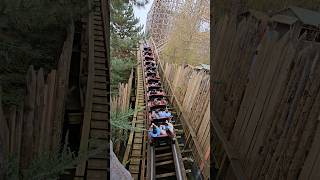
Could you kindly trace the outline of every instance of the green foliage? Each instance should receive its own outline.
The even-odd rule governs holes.
[[[209,17],[209,13],[208,6],[209,1],[200,1],[186,0],[180,11],[174,16],[173,25],[172,29],[169,31],[168,40],[164,47],[163,51],[161,53],[161,59],[171,63],[186,64],[193,64],[197,65],[200,63],[209,64],[210,35],[208,31],[204,32],[200,31],[200,25],[202,22],[203,17]]]
[[[123,59],[111,58],[111,92],[114,96],[115,95],[118,93],[118,87],[119,83],[127,83],[129,77],[131,72],[131,69],[134,67],[135,63],[133,60],[129,59]]]
[[[135,18],[134,15],[133,10],[133,6],[130,4],[121,4],[115,3],[114,9],[110,9],[112,10],[111,23],[111,30],[113,34],[122,39],[127,38],[132,38],[132,36],[136,36],[139,34],[143,27],[141,26],[135,26],[139,23],[139,19]]]
[[[143,110],[143,107],[138,107],[136,110],[130,109],[124,112],[111,112],[111,119],[110,123],[112,127],[112,133],[111,140],[115,143],[122,142],[126,142],[128,137],[128,131],[122,131],[122,133],[119,133],[119,130],[125,130],[142,131],[146,129],[132,127],[132,123],[130,121],[135,112],[139,112],[139,111]]]
[[[111,20],[110,24],[111,32],[111,57],[124,58],[131,58],[131,59],[135,58],[134,52],[137,48],[137,46],[142,37],[141,31],[143,27],[138,25],[139,19],[135,18],[134,16],[132,3],[123,3],[123,1],[111,1]]]
[[[20,179],[25,180],[54,180],[59,178],[59,176],[66,172],[66,170],[74,168],[79,162],[79,159],[76,158],[75,154],[65,147],[62,151],[63,152],[57,151],[43,153],[34,159],[26,170],[19,171],[19,163],[16,156],[9,156],[8,161],[7,180],[16,180]]]
[[[136,52],[137,46],[142,37],[141,31],[143,27],[138,26],[139,20],[134,17],[133,9],[133,5],[139,5],[140,1],[130,1],[121,0],[117,1],[111,1],[111,19],[110,25],[111,31],[111,43],[110,49],[111,51],[111,93],[115,95],[118,91],[118,87],[119,83],[127,83],[131,70],[135,64],[136,58]]]
[[[8,159],[6,172],[6,179],[11,180],[19,180],[21,178],[19,172],[19,162],[17,156],[11,155],[10,155]]]
[[[130,2],[134,5],[138,7],[142,7],[148,3],[149,3],[149,0],[130,0]]]
[[[28,168],[23,170],[19,170],[19,163],[16,155],[11,155],[8,159],[6,172],[6,176],[7,180],[19,180],[17,179],[26,180],[54,180],[59,179],[60,176],[64,174],[69,174],[68,170],[75,168],[80,162],[94,156],[99,153],[106,151],[107,144],[100,144],[96,149],[92,149],[85,153],[80,151],[77,155],[68,148],[68,143],[66,143],[61,150],[58,149],[54,151],[45,152],[34,158]],[[94,139],[89,139],[89,143],[93,143],[97,144],[98,141]]]

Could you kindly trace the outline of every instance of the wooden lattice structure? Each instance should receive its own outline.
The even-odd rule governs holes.
[[[164,44],[166,41],[167,36],[172,24],[173,16],[174,13],[177,13],[182,4],[183,0],[157,0],[155,1],[154,1],[150,10],[147,17],[147,21],[146,30],[154,40],[158,47]]]

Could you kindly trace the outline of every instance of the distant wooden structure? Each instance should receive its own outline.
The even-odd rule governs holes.
[[[266,22],[270,19],[269,18],[268,14],[264,13],[264,12],[252,9],[248,9],[250,10],[247,10],[243,12],[238,15],[238,20],[240,21],[244,19],[248,19],[250,18],[258,23]]]
[[[181,6],[183,2],[182,0],[157,0],[153,2],[149,12],[148,13],[147,17],[146,32],[150,34],[154,39],[158,47],[162,46],[166,41],[168,34],[173,22],[173,15],[178,11]]]
[[[279,32],[281,37],[283,35],[291,29],[298,28],[297,30],[300,36],[304,33],[306,33],[306,40],[311,41],[315,41],[320,42],[320,12],[318,12],[298,7],[293,6],[289,6],[289,7],[279,11],[271,14],[270,16],[270,20],[273,24],[273,28],[278,32]]]

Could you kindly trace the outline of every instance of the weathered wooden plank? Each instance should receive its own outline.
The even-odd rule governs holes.
[[[18,163],[19,161],[20,163],[20,159],[21,153],[20,155],[21,150],[21,146],[22,142],[21,143],[22,138],[23,120],[23,105],[20,105],[22,106],[18,109],[17,114],[16,122],[15,139],[15,143],[14,152],[16,155]]]
[[[93,97],[93,103],[100,104],[104,104],[108,105],[109,103],[108,104],[108,100],[109,102],[108,97]]]
[[[103,83],[106,82],[106,76],[99,76],[95,75],[94,77],[94,81],[97,82]]]
[[[88,162],[88,169],[98,170],[107,170],[107,159],[89,159]],[[105,171],[103,172],[107,173]]]
[[[98,129],[108,129],[108,122],[106,121],[102,121],[92,120],[91,123],[91,128]]]
[[[6,168],[5,168],[7,160],[7,156],[9,152],[9,131],[7,122],[3,113],[2,104],[2,99],[1,94],[2,96],[2,90],[0,86],[0,178],[3,178],[3,180],[6,176]]]
[[[68,28],[68,32],[67,37],[64,43],[58,64],[57,72],[56,85],[56,97],[54,118],[53,135],[53,139],[52,143],[54,148],[59,148],[62,136],[62,129],[64,117],[65,101],[68,90],[68,85],[70,68],[72,52],[73,48],[74,30],[74,24],[70,24]]]
[[[87,151],[89,138],[90,136],[90,120],[96,116],[97,116],[97,120],[104,120],[109,117],[107,113],[105,118],[100,116],[99,114],[93,113],[91,112],[92,108],[93,89],[94,77],[94,70],[95,66],[94,59],[94,49],[93,30],[94,32],[93,23],[93,13],[91,12],[88,16],[88,24],[87,22],[88,31],[87,33],[89,41],[88,44],[88,72],[87,89],[85,99],[84,115],[83,122],[83,126],[81,134],[81,139],[79,151],[82,152],[86,153]],[[86,165],[86,161],[82,161],[77,167],[76,169],[75,176],[82,177],[86,176],[85,175]],[[90,9],[92,8],[92,4],[88,2],[88,8]]]
[[[108,93],[108,91],[106,90],[97,89],[93,89],[93,95],[96,96],[103,97],[107,97]]]
[[[56,89],[55,87],[56,83],[56,72],[54,69],[48,76],[47,82],[48,84],[47,92],[46,109],[44,110],[43,117],[44,117],[46,122],[43,125],[42,129],[42,133],[40,133],[44,136],[41,136],[42,140],[40,140],[43,144],[43,146],[41,146],[41,152],[52,149],[52,144],[53,124],[53,120],[55,111],[55,107]]]
[[[20,164],[22,169],[27,168],[33,157],[33,152],[34,144],[33,140],[34,124],[34,113],[35,109],[36,91],[36,74],[32,66],[31,65],[27,73],[26,86],[26,94],[24,108],[24,113],[23,117],[24,117],[23,123],[22,148],[21,152],[24,156],[21,156],[21,161]]]
[[[87,179],[90,180],[95,180],[93,179],[100,180],[107,179],[107,173],[104,171],[92,170],[90,168],[87,172]]]
[[[101,120],[108,121],[109,115],[109,113],[97,112],[93,112],[92,115],[92,119],[99,120]]]
[[[9,113],[9,122],[8,120],[9,126],[9,133],[10,137],[9,142],[9,152],[12,153],[14,152],[15,144],[16,143],[15,140],[16,131],[15,133],[16,127],[16,107],[14,106],[10,108]]]
[[[36,92],[35,112],[34,123],[34,131],[33,138],[35,147],[33,150],[34,156],[37,156],[39,151],[40,141],[41,127],[44,120],[43,118],[42,120],[42,116],[44,108],[44,75],[43,70],[41,67],[37,73]]]
[[[93,138],[103,139],[107,139],[108,133],[108,131],[107,130],[97,129],[91,129],[90,132],[90,137]]]

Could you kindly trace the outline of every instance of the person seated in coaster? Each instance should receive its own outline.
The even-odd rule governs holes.
[[[161,101],[161,104],[166,104],[167,102],[164,96],[160,101]]]
[[[150,92],[150,94],[156,94],[156,90],[152,89]]]
[[[161,103],[162,102],[157,99],[159,98],[155,98],[153,102],[155,106],[156,105],[160,105]]]
[[[160,125],[160,127],[161,133],[167,135],[172,138],[176,137],[175,136],[173,125],[167,121],[163,123]],[[163,132],[164,130],[165,132],[165,133]]]
[[[154,138],[159,136],[160,134],[160,128],[153,123],[152,123],[148,131],[148,134],[151,141],[153,138]]]
[[[164,116],[167,117],[172,117],[171,111],[170,113],[166,107],[165,113],[164,111]]]
[[[155,71],[151,70],[149,70],[149,73],[157,73]]]
[[[168,135],[167,132],[165,125],[161,124],[163,125],[160,125],[160,135]]]
[[[167,135],[172,138],[175,138],[175,136],[173,124],[172,124],[166,120],[166,122],[164,124]]]
[[[149,85],[152,87],[156,86],[156,82],[155,84],[154,82]]]
[[[152,111],[151,117],[154,119],[159,119],[160,117],[158,114],[158,110],[154,111]]]
[[[160,118],[165,118],[166,116],[165,117],[165,112],[163,111],[159,111],[158,115],[159,115]]]
[[[171,123],[167,120],[166,119],[164,126],[165,124],[166,130],[170,130],[173,134],[174,132],[174,128],[172,123]]]

